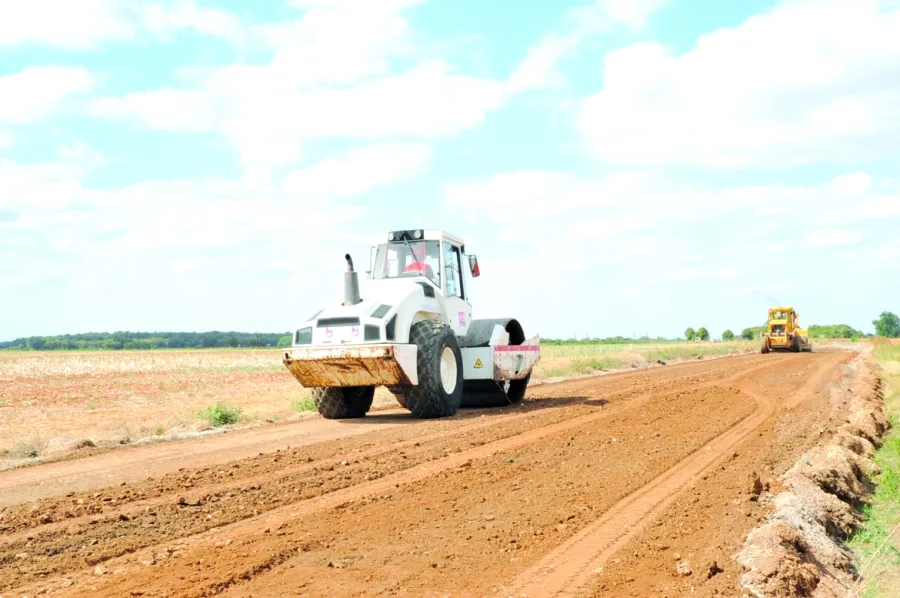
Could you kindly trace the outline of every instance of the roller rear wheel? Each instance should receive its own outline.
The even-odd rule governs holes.
[[[490,380],[474,380],[466,381],[461,406],[468,407],[500,407],[513,404],[520,404],[523,400],[532,374],[530,373],[523,379],[497,382]]]

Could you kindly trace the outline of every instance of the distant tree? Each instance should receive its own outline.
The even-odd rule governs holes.
[[[44,337],[31,337],[27,339],[27,347],[32,350],[44,350],[46,345],[46,341]]]
[[[722,334],[722,339],[725,341],[729,341],[733,340],[734,336],[733,332],[729,329],[726,329]]]
[[[234,348],[238,347],[240,343],[240,340],[236,335],[232,334],[228,337],[227,341],[229,346],[233,348]]]
[[[810,325],[808,328],[810,336],[816,338],[829,338],[844,339],[863,336],[863,333],[845,324],[837,325]]]
[[[691,341],[693,340],[696,335],[696,331],[692,328],[690,327],[685,330],[685,336],[686,340]]]
[[[750,328],[744,328],[741,334],[741,337],[746,340],[751,340],[754,338],[754,334],[752,329]]]
[[[881,313],[879,319],[873,321],[877,335],[880,336],[890,338],[900,338],[900,317],[893,313],[885,311]]]
[[[704,327],[701,327],[700,329],[696,331],[696,336],[697,336],[703,341],[708,341],[710,337],[708,330]]]

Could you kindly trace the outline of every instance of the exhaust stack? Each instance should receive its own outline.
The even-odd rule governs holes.
[[[354,271],[352,259],[350,255],[346,253],[345,258],[348,265],[348,269],[345,273],[344,281],[345,291],[345,299],[343,305],[348,306],[354,305],[361,302],[359,288],[358,275],[356,271]]]

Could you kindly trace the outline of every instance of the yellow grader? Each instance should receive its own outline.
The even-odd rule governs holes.
[[[774,307],[768,310],[768,319],[766,328],[761,334],[761,341],[760,352],[766,354],[772,351],[811,352],[812,348],[807,330],[799,328],[799,314],[791,307]]]

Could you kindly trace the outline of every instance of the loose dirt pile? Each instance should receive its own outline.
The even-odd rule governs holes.
[[[751,596],[773,598],[804,596],[827,598],[844,598],[855,579],[855,564],[853,555],[843,543],[863,522],[857,508],[868,501],[871,476],[878,473],[872,458],[890,424],[884,413],[881,381],[866,353],[852,361],[847,367],[840,385],[832,389],[832,404],[843,423],[802,457],[779,481],[784,489],[772,499],[775,510],[762,525],[750,533],[737,561],[746,569],[741,581],[743,587]]]

